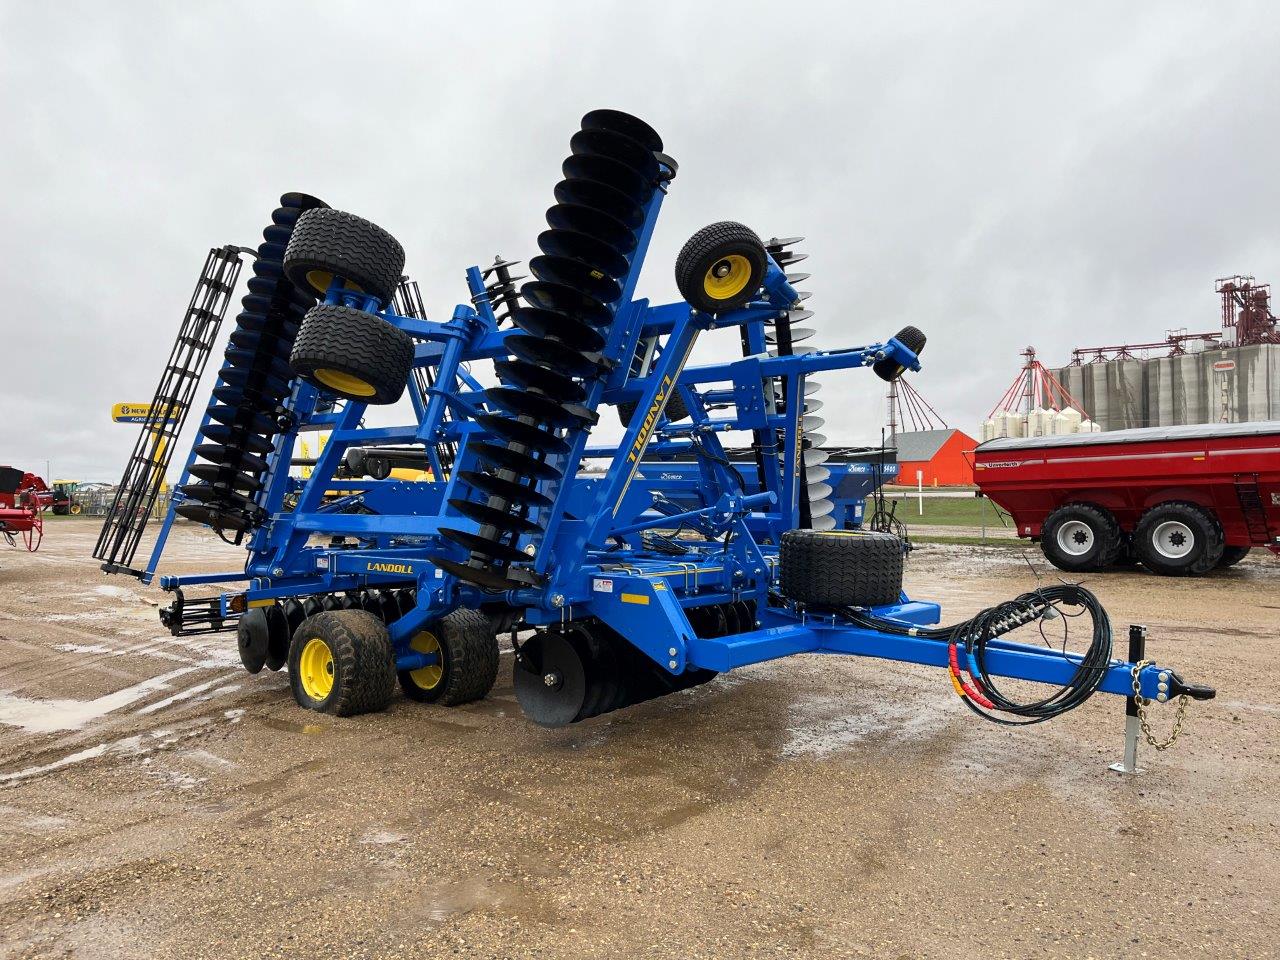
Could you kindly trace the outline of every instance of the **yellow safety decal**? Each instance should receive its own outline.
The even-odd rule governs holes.
[[[645,605],[649,605],[649,599],[648,595],[627,593],[622,593],[620,596],[621,601],[625,603]]]
[[[248,601],[248,608],[254,608],[269,607],[275,605],[276,601],[270,598],[265,599],[259,599]]]

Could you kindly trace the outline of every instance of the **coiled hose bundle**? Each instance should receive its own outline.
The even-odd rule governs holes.
[[[836,612],[854,625],[892,634],[913,636],[943,641],[949,644],[949,671],[956,691],[969,709],[989,720],[1006,725],[1026,725],[1043,722],[1079,707],[1098,689],[1111,663],[1113,644],[1112,627],[1105,609],[1094,594],[1078,584],[1060,584],[1041,588],[982,611],[966,621],[947,627],[920,627],[876,616],[858,608],[842,608]],[[1093,629],[1090,643],[1083,656],[1068,658],[1077,665],[1070,679],[1049,696],[1032,702],[1021,702],[1000,691],[987,667],[987,655],[993,641],[1019,627],[1060,616],[1068,618],[1089,615]],[[1063,608],[1079,608],[1076,613]]]

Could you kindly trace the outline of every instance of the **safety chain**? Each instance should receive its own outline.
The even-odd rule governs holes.
[[[1145,708],[1151,701],[1141,696],[1140,675],[1143,668],[1154,665],[1152,661],[1142,660],[1134,664],[1132,672],[1132,687],[1141,729],[1148,744],[1158,751],[1163,751],[1173,746],[1181,734],[1185,720],[1188,697],[1184,694],[1180,695],[1171,734],[1167,740],[1161,742],[1156,739],[1149,724]]]

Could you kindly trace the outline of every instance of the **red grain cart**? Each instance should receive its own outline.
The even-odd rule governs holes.
[[[1137,562],[1153,572],[1168,575],[1199,575],[1240,562],[1253,546],[1262,546],[1280,555],[1280,421],[1194,425],[1022,439],[997,439],[980,444],[974,452],[976,481],[982,493],[1010,513],[1020,535],[1039,542],[1047,559],[1062,570],[1081,572]]]
[[[27,551],[35,552],[43,539],[43,511],[50,501],[50,494],[43,480],[37,476],[6,466],[0,466],[0,535],[12,545],[16,545],[15,535],[20,535]]]

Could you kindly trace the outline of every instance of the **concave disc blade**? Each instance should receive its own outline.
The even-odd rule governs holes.
[[[805,478],[806,484],[814,484],[824,482],[831,477],[831,472],[829,468],[819,465],[815,465],[807,468],[805,472]]]
[[[560,203],[548,209],[546,217],[548,225],[554,228],[567,229],[587,234],[607,243],[621,255],[629,255],[635,248],[637,241],[636,234],[620,221],[597,208],[573,203]]]
[[[833,487],[826,483],[816,483],[808,485],[807,490],[808,495],[811,502],[830,498],[833,492]]]
[[[613,322],[613,312],[598,299],[575,288],[558,283],[533,281],[521,286],[521,297],[532,306],[556,312],[566,313],[594,327],[601,327]]]
[[[202,463],[194,463],[187,472],[198,479],[214,484],[229,486],[234,490],[246,493],[256,492],[262,485],[262,481],[258,478],[237,471],[232,467],[220,464]]]
[[[566,441],[545,429],[505,416],[494,414],[480,414],[476,419],[483,427],[501,438],[550,455],[562,454],[568,451],[569,447]]]
[[[541,532],[541,527],[531,521],[484,504],[451,497],[447,502],[464,516],[485,525],[489,525],[501,530],[523,534]]]
[[[828,531],[836,528],[836,521],[833,515],[827,514],[822,516],[812,518],[810,525],[812,529],[820,531]]]
[[[570,139],[570,149],[575,156],[608,158],[632,169],[643,182],[651,182],[658,176],[658,163],[651,150],[647,149],[640,143],[623,133],[602,129],[598,130],[581,130]]]
[[[486,391],[485,396],[487,402],[518,417],[522,416],[558,427],[581,425],[583,421],[571,410],[544,396],[510,387],[495,387]]]
[[[274,434],[278,429],[275,419],[248,407],[238,406],[214,405],[208,409],[208,416],[213,420],[224,425],[240,427],[256,434]]]
[[[523,585],[508,578],[505,569],[495,565],[491,566],[475,567],[445,557],[431,556],[430,560],[446,572],[466,582],[472,583],[482,589],[497,592],[516,588]]]
[[[663,143],[660,137],[652,127],[639,118],[621,111],[606,109],[596,109],[583,116],[580,126],[584,130],[593,130],[598,129],[619,132],[638,142],[650,151],[663,151]]]
[[[505,339],[505,344],[511,353],[522,360],[560,370],[572,376],[594,376],[602,370],[602,364],[596,362],[589,354],[585,354],[555,340],[520,334],[512,334]]]
[[[476,471],[460,471],[459,476],[469,485],[476,489],[493,496],[501,497],[511,503],[521,503],[530,507],[541,507],[551,505],[551,499],[530,486],[513,481],[504,479],[493,474]]]
[[[530,270],[540,281],[557,283],[579,291],[605,304],[611,303],[621,298],[621,286],[601,269],[567,257],[544,255],[533,258],[530,262]]]
[[[625,276],[629,269],[628,261],[608,244],[587,234],[564,229],[548,229],[538,236],[538,247],[546,254],[578,260],[595,268],[616,279]]]
[[[473,552],[492,559],[513,562],[528,561],[529,557],[523,551],[501,542],[487,539],[470,532],[448,528],[441,528],[440,533],[450,540]]]
[[[511,470],[519,475],[541,479],[552,479],[560,477],[560,471],[554,467],[530,456],[497,444],[482,441],[469,443],[469,447],[477,456],[501,469]]]
[[[815,518],[828,515],[832,513],[834,509],[834,503],[829,500],[810,501],[810,516]]]
[[[652,182],[645,179],[635,168],[614,158],[601,155],[575,155],[566,159],[561,166],[565,178],[594,180],[610,186],[639,203],[646,203],[654,188]]]
[[[504,384],[516,386],[528,390],[537,390],[560,403],[580,403],[585,397],[585,391],[582,385],[563,373],[537,364],[522,360],[507,360],[494,362],[494,368],[499,378]]]
[[[803,459],[806,467],[815,466],[825,463],[830,458],[830,454],[826,451],[816,448],[803,450]]]
[[[273,449],[272,442],[257,434],[247,433],[242,428],[234,428],[215,423],[205,424],[200,434],[208,440],[257,454],[267,453]]]
[[[575,203],[596,209],[621,222],[624,226],[633,231],[639,230],[644,222],[644,209],[631,198],[606,184],[580,178],[564,179],[555,187],[554,196],[558,203]]]
[[[539,725],[546,727],[564,726],[574,721],[584,705],[586,694],[586,672],[582,657],[567,637],[559,633],[542,632],[523,643],[513,673],[513,681],[518,702],[525,715]]]
[[[533,307],[522,307],[512,314],[513,323],[532,337],[553,339],[584,353],[598,351],[605,345],[605,339],[597,329],[570,313]]]
[[[264,473],[267,469],[266,459],[242,450],[232,449],[221,443],[202,443],[193,447],[196,455],[215,464],[224,465],[256,475]]]

